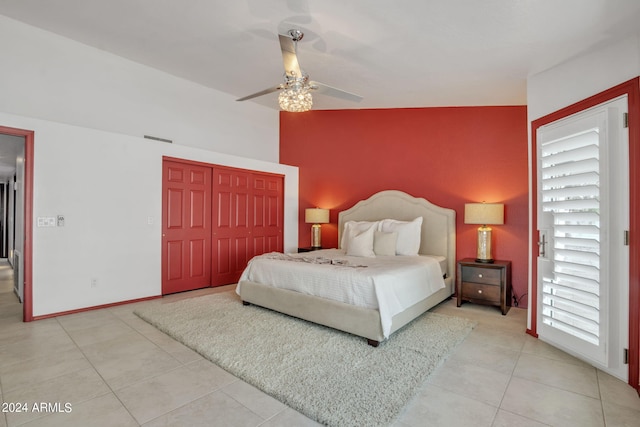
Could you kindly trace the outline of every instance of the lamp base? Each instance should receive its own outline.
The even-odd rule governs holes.
[[[485,225],[478,228],[477,239],[477,245],[476,262],[483,263],[493,263],[492,250],[491,252],[492,229]]]
[[[311,247],[315,249],[317,249],[321,248],[321,228],[320,224],[314,224],[312,225],[311,234]]]

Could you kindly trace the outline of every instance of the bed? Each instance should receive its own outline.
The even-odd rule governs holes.
[[[301,254],[268,254],[252,259],[239,281],[236,290],[244,304],[257,305],[366,338],[370,345],[375,346],[405,325],[429,309],[450,297],[454,293],[455,275],[455,211],[437,206],[422,198],[417,198],[396,190],[385,190],[357,203],[351,208],[338,213],[338,234],[339,249]],[[377,269],[375,257],[386,263],[393,259],[405,264],[411,258],[426,266],[432,278],[435,264],[440,278],[430,291],[409,291],[414,301],[402,296],[402,304],[390,303],[384,299],[385,292],[378,289],[390,289],[386,284],[375,290],[378,306],[342,301],[326,295],[314,295],[308,290],[290,289],[278,282],[280,277],[266,273],[261,275],[254,273],[260,263],[282,269],[281,273],[287,275],[292,269],[327,268],[344,270],[349,275],[369,274]],[[386,224],[405,224],[419,222],[419,246],[415,248],[420,256],[374,257],[346,257],[344,245],[348,241],[352,245],[347,251],[354,252],[354,240],[347,237],[356,223],[376,222],[376,231],[381,231],[381,220],[387,220]],[[306,270],[306,280],[299,280],[298,286],[308,282],[336,281],[322,278]],[[395,283],[404,283],[400,276],[394,276]],[[376,283],[385,283],[378,277],[374,277]]]

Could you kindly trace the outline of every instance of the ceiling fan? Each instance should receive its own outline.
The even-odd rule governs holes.
[[[309,80],[309,75],[302,70],[299,64],[296,53],[297,43],[303,38],[304,34],[302,31],[295,29],[290,29],[286,35],[279,34],[279,38],[285,71],[284,74],[284,82],[278,85],[244,97],[237,99],[237,101],[243,101],[265,95],[277,91],[282,90],[279,95],[279,103],[281,108],[286,111],[293,112],[301,112],[310,110],[312,105],[312,92],[315,92],[351,101],[358,102],[363,99],[361,96],[314,81]]]

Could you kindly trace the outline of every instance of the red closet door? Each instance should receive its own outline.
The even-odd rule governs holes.
[[[167,294],[196,289],[209,286],[211,279],[211,169],[208,167],[165,160],[163,164],[163,227],[162,250],[162,293]]]
[[[253,173],[253,231],[252,235],[253,249],[253,256],[269,252],[283,252],[283,211],[284,207],[283,196],[284,177],[277,175],[261,174]]]
[[[237,282],[253,253],[251,246],[252,211],[251,184],[251,173],[243,170],[229,168],[213,167],[213,221],[212,286],[218,286]]]

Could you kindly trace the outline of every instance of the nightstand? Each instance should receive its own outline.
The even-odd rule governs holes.
[[[310,252],[312,251],[324,249],[321,247],[299,247],[298,249],[298,253]]]
[[[457,292],[457,306],[460,307],[463,301],[469,301],[475,303],[489,305],[494,305],[500,307],[502,314],[506,315],[510,308],[512,291],[511,290],[511,262],[497,260],[493,263],[480,263],[471,258],[467,258],[457,262],[456,294]]]

